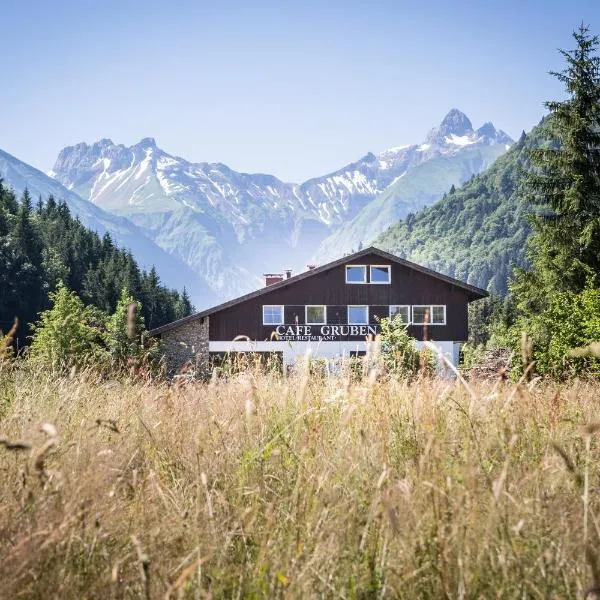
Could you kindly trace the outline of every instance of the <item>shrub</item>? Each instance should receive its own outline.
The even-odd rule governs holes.
[[[381,346],[381,356],[387,372],[404,377],[415,375],[419,372],[430,373],[435,372],[436,358],[429,350],[418,350],[415,344],[416,340],[408,334],[408,324],[403,322],[401,315],[397,314],[390,318],[384,318],[380,320],[381,332],[380,336]]]
[[[29,351],[29,356],[54,371],[59,372],[82,366],[101,353],[102,349],[101,329],[104,316],[100,310],[91,306],[85,306],[76,293],[70,291],[63,283],[59,282],[57,290],[50,293],[51,308],[41,313],[39,321],[33,326],[34,333]]]
[[[486,350],[486,344],[475,344],[474,342],[468,341],[462,348],[462,367],[468,369],[479,363],[484,359]]]
[[[144,319],[141,313],[141,305],[131,296],[127,290],[123,289],[118,303],[114,313],[106,319],[106,328],[104,334],[104,339],[107,351],[111,360],[118,363],[124,362],[130,358],[140,358],[143,352],[142,343],[142,336],[144,332]]]
[[[581,292],[559,292],[549,297],[547,307],[539,313],[520,318],[510,332],[510,343],[514,350],[517,373],[522,373],[528,359],[522,356],[521,347],[521,332],[526,332],[531,341],[531,357],[535,363],[535,369],[540,374],[563,379],[569,376],[600,376],[600,361],[597,357],[581,355],[577,356],[571,353],[572,349],[586,346],[594,342],[600,341],[600,290],[588,286]]]

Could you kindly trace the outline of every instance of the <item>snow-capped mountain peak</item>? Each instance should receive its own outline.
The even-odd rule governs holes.
[[[454,108],[449,111],[440,124],[438,128],[441,135],[448,136],[456,135],[460,137],[470,133],[473,131],[472,123],[466,115],[456,108]]]
[[[500,144],[504,145],[510,144],[514,141],[501,130],[497,130],[491,122],[484,123],[479,129],[475,130],[469,118],[463,113],[457,109],[451,109],[439,125],[429,132],[426,139],[427,150],[434,149],[443,153],[454,152],[458,148],[476,144],[485,145]]]
[[[129,147],[104,138],[92,144],[80,143],[62,150],[51,173],[52,177],[85,199],[111,211],[127,217],[146,230],[151,238],[183,259],[205,277],[217,292],[239,275],[239,266],[248,266],[253,252],[248,248],[256,243],[255,252],[264,260],[264,239],[281,253],[283,244],[298,250],[303,243],[318,246],[327,234],[355,218],[375,200],[393,188],[404,187],[417,197],[408,200],[396,191],[394,196],[398,209],[393,216],[402,215],[405,206],[415,211],[436,200],[451,183],[458,184],[475,169],[485,168],[491,158],[498,156],[512,140],[488,122],[474,132],[471,121],[460,111],[452,109],[421,144],[395,146],[378,154],[370,153],[334,172],[299,184],[285,183],[271,175],[239,173],[220,163],[192,162],[166,152],[160,148],[154,138],[148,137]],[[252,262],[252,270],[274,267],[271,263],[259,268]],[[235,258],[227,269],[225,255]],[[436,160],[436,168],[421,169]],[[416,170],[419,170],[419,184],[415,187]]]
[[[437,127],[431,130],[422,144],[393,147],[378,154],[378,168],[370,173],[370,184],[377,192],[373,198],[367,200],[359,213],[333,232],[320,246],[318,256],[333,258],[341,252],[350,252],[359,242],[367,244],[373,240],[392,223],[435,202],[453,185],[458,186],[470,177],[484,169],[507,150],[512,141],[504,132],[498,130],[490,123],[486,123],[476,130],[467,116],[457,109],[452,109]],[[364,169],[365,175],[369,175],[369,169]]]

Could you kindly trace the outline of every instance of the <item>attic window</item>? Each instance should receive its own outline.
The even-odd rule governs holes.
[[[391,269],[389,265],[370,265],[370,284],[391,284]]]
[[[363,284],[367,282],[367,269],[365,265],[346,265],[346,283],[351,284]]]

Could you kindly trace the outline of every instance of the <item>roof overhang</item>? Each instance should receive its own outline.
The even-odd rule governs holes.
[[[308,270],[274,284],[259,289],[200,312],[196,313],[154,329],[150,331],[148,335],[155,336],[178,327],[186,323],[212,314],[281,288],[288,286],[351,261],[357,260],[366,255],[374,254],[388,260],[450,284],[466,291],[469,302],[489,296],[489,293],[485,290],[427,268],[372,246],[318,267]]]

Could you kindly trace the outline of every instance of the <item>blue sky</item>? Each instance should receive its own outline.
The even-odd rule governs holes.
[[[572,48],[570,33],[582,20],[600,34],[600,1],[594,0],[363,1],[235,2],[171,1],[3,0],[2,5],[2,91],[0,95],[0,148],[43,170],[49,170],[61,148],[82,141],[92,142],[104,137],[129,146],[144,137],[154,137],[164,150],[194,161],[222,162],[237,170],[272,173],[287,181],[299,181],[328,172],[371,152],[420,140],[454,106],[466,112],[476,128],[489,119],[514,137],[533,126],[544,113],[542,101],[563,95],[560,86],[546,71],[563,67],[557,47]]]

